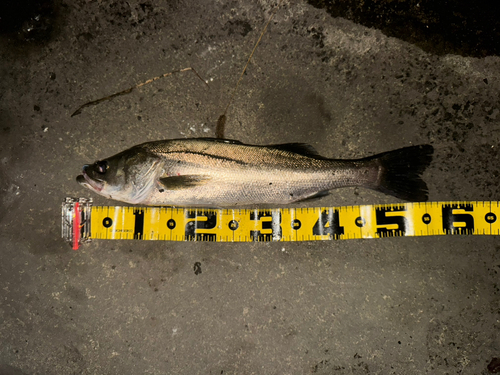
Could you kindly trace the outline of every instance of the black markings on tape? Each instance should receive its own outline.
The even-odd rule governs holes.
[[[329,235],[333,239],[339,239],[340,236],[344,234],[344,227],[340,226],[339,214],[339,210],[323,210],[320,215],[313,228],[313,235],[321,235],[319,236]]]
[[[365,219],[361,217],[359,217],[355,219],[355,225],[358,227],[362,228],[366,223]]]
[[[431,223],[431,218],[430,214],[427,213],[422,216],[422,222],[427,225]]]
[[[105,228],[110,228],[112,226],[113,222],[113,220],[111,218],[107,217],[105,218],[104,218],[102,223]]]
[[[212,229],[216,227],[217,223],[217,216],[214,211],[206,210],[190,210],[186,212],[186,218],[193,219],[186,224],[185,231],[185,239],[188,241],[217,241],[216,234],[208,233],[201,233],[197,231],[207,229]]]
[[[176,223],[175,220],[171,219],[170,218],[167,222],[167,227],[171,230],[172,230],[176,227]]]
[[[254,221],[258,221],[257,226],[261,229],[257,230],[250,230],[250,236],[253,241],[272,241],[275,239],[281,238],[282,234],[281,221],[281,213],[279,212],[273,215],[272,211],[268,210],[258,210],[257,213],[254,211],[250,212],[250,220]],[[265,218],[271,218],[271,220],[262,220]],[[269,233],[263,233],[268,231],[272,231]]]
[[[473,212],[473,206],[470,204],[444,204],[442,207],[443,227],[443,231],[447,234],[460,235],[469,235],[474,233],[474,219],[472,215],[467,213],[468,212]],[[467,212],[465,213],[456,212],[459,210]]]
[[[233,231],[236,231],[234,230],[238,229],[239,225],[237,221],[235,220],[231,220],[228,225],[229,229]]]
[[[134,239],[142,239],[143,234],[144,230],[144,210],[134,210],[135,221],[134,228]]]
[[[485,215],[485,221],[490,224],[492,224],[496,222],[497,218],[496,214],[491,212]]]
[[[295,230],[297,230],[301,228],[301,224],[302,225],[300,220],[296,219],[294,219],[292,223],[292,228]]]
[[[390,207],[380,207],[376,208],[376,222],[378,227],[375,233],[380,237],[404,236],[406,232],[407,224],[408,226],[407,219],[403,216],[406,209],[404,206],[394,206]],[[401,212],[401,215],[389,215],[389,213],[398,213]],[[397,229],[393,228],[388,228],[388,226],[393,226],[397,224]]]

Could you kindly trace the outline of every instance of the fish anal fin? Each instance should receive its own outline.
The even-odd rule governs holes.
[[[209,177],[200,175],[182,175],[178,176],[174,176],[160,177],[159,182],[166,190],[178,190],[203,185],[211,179]]]

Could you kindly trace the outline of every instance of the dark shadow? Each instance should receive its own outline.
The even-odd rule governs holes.
[[[466,0],[407,0],[403,1],[385,0],[367,0],[363,1],[355,0],[308,0],[308,3],[318,8],[324,8],[333,17],[342,17],[371,28],[379,29],[388,36],[395,37],[416,45],[425,51],[436,55],[455,54],[463,56],[482,57],[500,54],[500,2],[485,0],[472,1]]]

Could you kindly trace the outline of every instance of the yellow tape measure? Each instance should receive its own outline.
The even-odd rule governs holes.
[[[72,243],[75,250],[80,242],[92,239],[102,239],[188,241],[244,242],[261,241],[303,241],[336,240],[401,236],[461,235],[500,235],[500,222],[496,219],[500,214],[500,202],[459,202],[431,202],[333,207],[259,209],[223,209],[148,207],[92,206],[92,199],[66,198],[62,208],[62,236]]]

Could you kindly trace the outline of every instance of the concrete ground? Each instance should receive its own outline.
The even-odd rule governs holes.
[[[272,9],[268,1],[237,1],[58,1],[50,13],[50,34],[32,18],[19,33],[1,36],[0,58],[0,374],[487,374],[495,369],[491,359],[500,356],[500,240],[494,236],[398,238],[311,243],[183,243],[95,240],[75,253],[60,237],[60,204],[66,196],[94,198],[96,205],[116,204],[81,188],[74,180],[83,165],[144,141],[171,138],[214,136],[217,119],[222,114],[241,71]],[[500,57],[475,58],[427,52],[408,42],[342,18],[333,18],[323,9],[293,0],[277,12],[247,71],[227,115],[226,137],[257,144],[308,142],[328,157],[354,158],[414,144],[430,143],[436,148],[434,162],[425,174],[432,200],[499,200]],[[398,200],[375,192],[344,188],[308,206],[394,203]],[[161,74],[192,66],[210,83],[208,88],[191,72],[173,75],[125,95],[83,110],[79,116],[69,117],[83,103],[109,95]],[[33,27],[44,35],[29,40]],[[201,262],[201,273],[195,274],[193,265]]]

